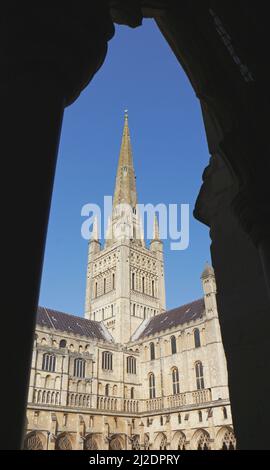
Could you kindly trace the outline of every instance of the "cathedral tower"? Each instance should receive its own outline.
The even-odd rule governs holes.
[[[86,290],[85,317],[94,320],[103,322],[118,343],[127,343],[135,331],[143,321],[165,310],[165,289],[163,255],[163,245],[159,237],[157,221],[155,217],[153,239],[150,244],[150,249],[146,247],[137,205],[136,181],[132,153],[127,112],[125,112],[124,126],[116,177],[112,214],[109,220],[104,248],[101,248],[98,238],[97,227],[93,231],[93,235],[89,243]]]

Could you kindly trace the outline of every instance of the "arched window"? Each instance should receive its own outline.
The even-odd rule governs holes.
[[[178,423],[181,424],[181,415],[179,412],[178,417]]]
[[[145,313],[143,315],[145,320],[146,316],[146,308],[145,306],[143,312]]]
[[[133,304],[133,316],[137,315],[136,314],[136,306],[137,305]]]
[[[201,362],[199,361],[195,363],[196,380],[197,390],[204,389],[204,381],[203,370],[203,366]]]
[[[65,348],[67,343],[66,340],[62,340],[64,339],[60,340],[59,347],[61,348]]]
[[[176,345],[176,340],[175,336],[172,336],[171,339],[171,354],[176,354],[177,350]]]
[[[149,346],[150,346],[150,360],[154,360],[155,358],[155,346],[153,342],[151,342]]]
[[[152,281],[152,294],[153,298],[155,295],[155,284],[153,279]]]
[[[115,289],[115,275],[113,272],[112,277],[112,289]]]
[[[74,362],[74,376],[80,378],[85,378],[85,360],[80,358],[76,358]]]
[[[108,398],[109,394],[109,384],[106,384],[105,389],[105,396],[107,396]]]
[[[199,329],[197,327],[194,331],[194,342],[195,348],[199,348],[201,346],[200,333]]]
[[[132,290],[135,290],[135,273],[132,273]]]
[[[55,371],[55,363],[56,359],[54,355],[52,354],[44,353],[43,355],[42,366],[42,370],[53,372]]]
[[[111,306],[111,314],[113,317],[114,313],[114,309],[112,304]]]
[[[95,294],[94,295],[96,299],[98,292],[98,284],[99,283],[95,282]]]
[[[134,374],[136,374],[136,359],[132,356],[128,356],[127,359],[127,373]]]
[[[224,419],[227,419],[228,417],[227,411],[226,407],[223,407],[223,415]]]
[[[102,319],[104,320],[105,317],[104,312],[104,308],[102,308]]]
[[[145,291],[145,279],[146,278],[142,277],[142,293],[146,292]]]
[[[177,367],[174,367],[172,370],[172,376],[173,394],[175,395],[180,393],[179,376],[179,372]]]
[[[112,353],[108,351],[104,351],[102,354],[102,369],[105,370],[112,370]]]
[[[155,377],[153,373],[150,373],[149,376],[149,395],[150,399],[154,398],[156,397],[155,386]]]
[[[130,393],[131,399],[134,399],[134,387],[131,387],[131,392]]]
[[[163,416],[160,416],[160,424],[162,427],[163,423]]]
[[[106,279],[105,277],[103,283],[104,281],[104,295],[106,292]]]
[[[202,422],[202,412],[200,409],[198,412],[198,416],[199,422]]]

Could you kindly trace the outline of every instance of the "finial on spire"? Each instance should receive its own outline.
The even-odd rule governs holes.
[[[124,112],[124,116],[126,121],[128,118],[128,109],[125,109]]]
[[[208,263],[208,260],[205,264],[205,267],[201,276],[201,278],[205,278],[210,276],[214,276],[214,270],[212,266]]]

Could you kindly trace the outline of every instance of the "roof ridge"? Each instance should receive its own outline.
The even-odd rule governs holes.
[[[150,318],[150,320],[157,317],[157,316],[171,312],[178,309],[186,307],[192,304],[201,300],[202,302],[204,299],[205,298],[201,297],[197,299],[195,299],[195,300],[179,306],[177,306],[168,310],[166,310],[163,312],[158,313],[158,314],[153,317]]]
[[[145,337],[151,336],[159,332],[179,326],[192,321],[196,320],[202,316],[204,311],[205,311],[204,298],[202,297],[170,310],[168,310],[150,318],[150,321],[146,324],[144,329],[140,333],[137,339]]]
[[[101,323],[95,320],[91,320],[86,318],[82,316],[77,315],[65,312],[58,310],[54,310],[56,309],[49,308],[42,306],[39,305],[38,308],[44,309],[46,313],[50,310],[53,312],[58,313],[69,316],[70,317],[79,318],[79,319],[95,323],[95,324],[99,324]]]

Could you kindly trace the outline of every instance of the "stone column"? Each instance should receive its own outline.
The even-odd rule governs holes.
[[[2,449],[17,449],[21,447],[34,328],[44,248],[60,132],[64,107],[74,101],[102,64],[106,54],[107,42],[114,30],[104,1],[84,2],[78,1],[75,6],[52,4],[37,4],[26,5],[21,2],[5,2],[2,8],[3,18],[1,26],[1,61],[3,72],[0,77],[2,149],[6,148],[1,161],[4,193],[2,197],[3,246],[6,256],[2,261],[2,270],[5,274],[5,287],[1,295],[5,313],[2,317],[3,349],[10,350],[9,337],[11,333],[16,352],[3,362],[1,373],[8,378],[9,387],[1,388],[0,402],[4,405],[1,416],[3,433],[0,445]]]
[[[211,158],[210,165],[204,173],[204,182],[197,201],[195,211],[195,217],[210,226],[212,260],[215,272],[217,284],[217,303],[222,336],[228,367],[228,377],[233,421],[239,449],[270,449],[268,432],[270,413],[270,405],[269,396],[270,390],[268,368],[270,317],[270,304],[265,281],[263,269],[259,253],[250,237],[243,229],[233,212],[232,205],[238,190],[232,180],[228,170],[220,157],[216,155]]]

